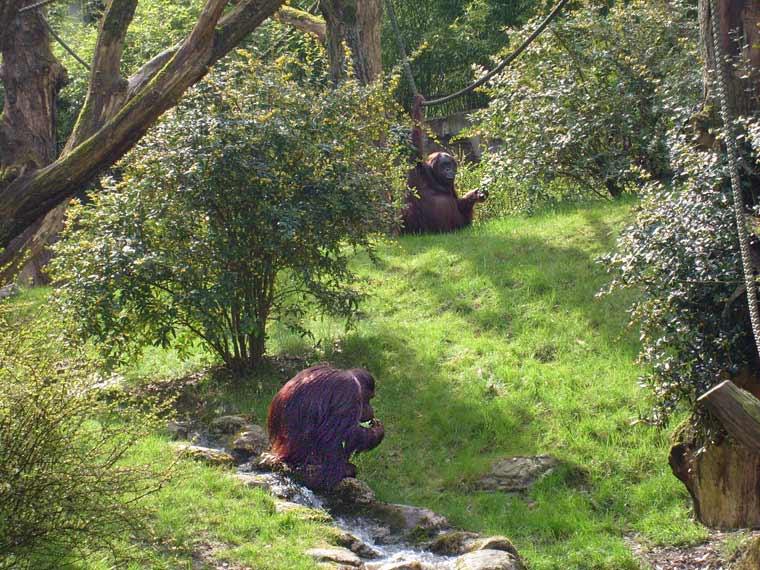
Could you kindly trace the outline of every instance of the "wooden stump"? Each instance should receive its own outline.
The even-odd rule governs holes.
[[[727,438],[718,444],[707,444],[702,450],[703,444],[695,438],[693,430],[687,426],[676,433],[674,445],[670,452],[669,462],[674,475],[685,484],[693,500],[696,516],[706,526],[724,529],[760,527],[760,454]]]

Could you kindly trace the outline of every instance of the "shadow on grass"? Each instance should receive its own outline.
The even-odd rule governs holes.
[[[550,329],[553,312],[578,313],[590,330],[601,336],[605,342],[618,344],[633,359],[639,349],[635,334],[625,330],[628,319],[626,311],[631,297],[631,293],[619,291],[599,297],[598,293],[609,285],[610,277],[596,260],[598,256],[614,247],[612,228],[599,217],[590,213],[588,226],[594,234],[587,239],[599,245],[593,251],[574,245],[554,245],[535,238],[488,234],[466,231],[446,236],[426,236],[407,238],[397,244],[405,256],[422,258],[407,277],[414,287],[435,298],[441,311],[452,309],[467,320],[477,330],[499,329],[506,334],[522,334],[526,327],[545,326]],[[497,297],[494,303],[481,303],[477,297],[483,293]],[[448,268],[442,268],[441,257],[448,259]],[[447,271],[453,271],[456,276],[468,275],[468,279],[453,277]]]

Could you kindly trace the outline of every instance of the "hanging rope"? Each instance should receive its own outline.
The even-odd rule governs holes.
[[[83,59],[78,56],[72,48],[67,45],[64,41],[54,30],[43,14],[40,14],[41,19],[54,39],[80,64],[89,71],[90,67]]]
[[[55,31],[47,20],[43,12],[40,11],[39,16],[53,38],[80,64],[89,71],[90,69],[89,65],[80,57],[76,53]],[[56,0],[44,0],[17,10],[19,14],[23,14],[34,9],[43,7],[48,4],[49,4]]]
[[[491,71],[479,79],[463,89],[447,96],[432,100],[424,101],[422,106],[433,106],[445,103],[471,92],[478,87],[484,84],[500,72],[513,61],[532,43],[560,12],[563,7],[569,0],[560,0],[553,10],[544,20],[519,47]]]
[[[758,307],[757,288],[750,255],[749,236],[743,206],[739,174],[739,159],[727,95],[727,71],[725,67],[724,56],[720,36],[720,19],[717,0],[711,0],[710,4],[713,35],[715,86],[723,123],[728,165],[733,197],[733,204],[739,242],[752,330],[758,355],[760,357],[760,314]]]
[[[405,74],[410,85],[413,94],[416,98],[419,93],[417,88],[406,51],[401,35],[400,30],[394,9],[391,0],[385,0],[385,5],[390,17],[396,40],[398,49],[402,57]]]

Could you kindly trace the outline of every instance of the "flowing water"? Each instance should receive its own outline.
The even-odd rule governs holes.
[[[359,556],[372,568],[378,568],[387,565],[418,561],[426,568],[437,570],[454,570],[454,557],[441,556],[407,543],[401,535],[391,533],[382,523],[358,514],[347,514],[340,512],[332,512],[329,507],[330,501],[326,498],[295,482],[284,474],[258,470],[250,463],[244,463],[238,467],[238,472],[255,474],[257,478],[276,497],[314,509],[321,510],[330,515],[336,527],[356,537],[369,548],[365,551],[374,551],[374,557]]]

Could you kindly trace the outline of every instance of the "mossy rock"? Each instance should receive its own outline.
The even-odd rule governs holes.
[[[229,454],[220,450],[199,446],[184,444],[178,444],[174,447],[186,457],[209,465],[227,467],[235,466],[235,459]]]

